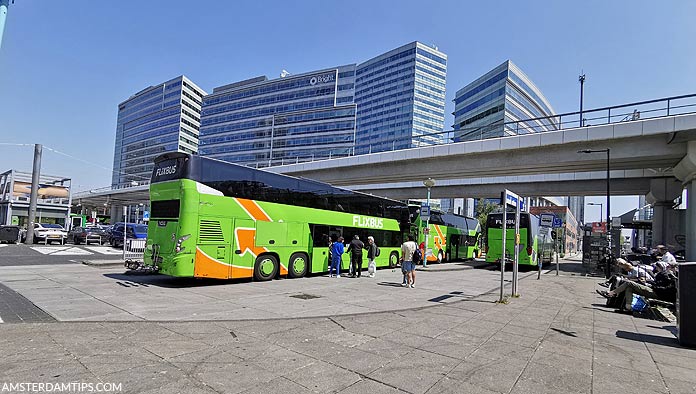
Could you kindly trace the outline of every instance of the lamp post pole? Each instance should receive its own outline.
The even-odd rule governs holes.
[[[600,221],[599,219],[600,223],[603,218],[604,211],[603,210],[603,203],[589,203],[586,205],[595,206],[600,206]]]
[[[583,99],[584,87],[585,75],[584,73],[579,76],[580,88],[580,111],[579,115],[580,119],[580,127],[584,127],[583,116]]]
[[[430,216],[428,216],[426,222],[426,228],[427,230],[425,234],[425,244],[423,256],[423,268],[427,267],[427,252],[429,245],[429,222]],[[430,195],[431,189],[435,184],[435,180],[429,178],[422,182],[427,189],[427,194],[426,205],[428,206],[428,210],[430,213]]]

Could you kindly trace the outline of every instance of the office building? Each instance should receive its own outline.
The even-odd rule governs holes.
[[[183,75],[155,86],[151,86],[141,91],[119,104],[113,166],[112,187],[122,187],[149,182],[153,166],[153,159],[162,152],[178,151],[197,154],[202,99],[206,93]]]
[[[355,138],[355,110],[354,98],[355,64],[294,75],[284,74],[279,78],[271,80],[263,76],[215,88],[211,94],[203,98],[203,107],[201,118],[200,154],[210,157],[235,163],[260,167],[335,157],[347,156],[353,153]]]
[[[557,122],[554,118],[548,119],[532,119],[553,116],[555,112],[548,101],[530,79],[512,61],[508,60],[456,92],[454,103],[455,103],[453,133],[456,142],[557,130]]]
[[[445,91],[447,56],[436,48],[425,45],[419,42],[412,42],[357,65],[355,85],[355,102],[357,106],[357,124],[355,153],[359,154],[408,148],[443,142]]]

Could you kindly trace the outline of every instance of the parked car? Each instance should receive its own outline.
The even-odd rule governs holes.
[[[104,244],[108,241],[106,233],[102,227],[97,225],[91,225],[89,226],[77,226],[72,228],[68,233],[68,241],[72,241],[76,245],[83,243],[88,244],[91,242],[95,242],[100,244]]]
[[[42,242],[49,243],[53,241],[57,241],[63,243],[67,240],[67,232],[62,226],[57,224],[39,223],[34,223],[34,237],[33,239],[34,243]]]
[[[114,247],[120,247],[123,245],[124,237],[124,222],[114,224],[111,230],[109,238],[109,243]],[[147,236],[147,225],[141,224],[128,223],[126,233],[127,238],[132,239],[145,239]]]

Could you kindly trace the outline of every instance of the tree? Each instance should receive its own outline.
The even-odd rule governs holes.
[[[499,204],[492,203],[485,199],[481,198],[478,201],[475,211],[475,215],[479,222],[481,226],[481,231],[484,237],[487,233],[486,229],[487,219],[488,214],[492,212],[498,208]]]

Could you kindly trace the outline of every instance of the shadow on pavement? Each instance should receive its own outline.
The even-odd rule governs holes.
[[[641,342],[646,342],[666,346],[678,348],[689,349],[678,344],[677,338],[671,337],[666,337],[648,334],[642,334],[620,330],[616,332],[616,336],[619,338],[631,340]]]
[[[251,282],[251,279],[240,279],[228,280],[216,279],[194,278],[183,278],[171,277],[163,275],[153,274],[139,274],[137,275],[125,273],[121,274],[114,273],[104,274],[105,277],[118,281],[116,283],[124,287],[133,287],[134,284],[146,287],[150,285],[167,288],[181,288],[207,286],[225,285],[233,283],[240,283]]]

